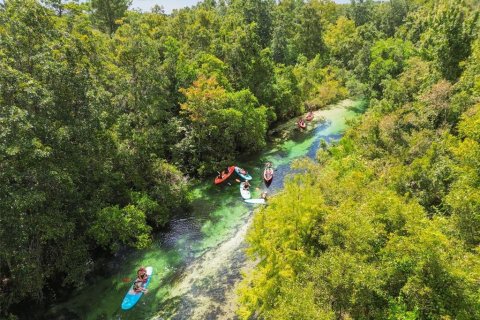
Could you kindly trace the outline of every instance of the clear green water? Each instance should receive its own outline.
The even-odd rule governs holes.
[[[121,254],[114,258],[105,272],[108,276],[99,276],[93,280],[91,285],[80,290],[67,302],[53,306],[50,315],[62,315],[67,319],[148,319],[154,317],[158,319],[213,319],[229,317],[224,313],[232,310],[230,298],[234,286],[241,278],[241,269],[245,263],[243,252],[243,240],[253,208],[242,201],[235,173],[226,184],[219,186],[213,186],[213,178],[195,187],[192,191],[194,211],[187,217],[179,218],[171,223],[171,230],[167,233],[158,236],[150,248]],[[276,169],[273,182],[268,190],[270,194],[282,188],[285,175],[289,173],[292,160],[305,156],[314,157],[321,139],[328,141],[339,139],[347,126],[347,121],[362,112],[364,103],[346,100],[328,110],[320,111],[327,121],[313,128],[307,132],[297,132],[291,139],[277,145],[269,147],[267,151],[255,157],[249,162],[237,164],[246,168],[253,177],[252,184],[252,198],[258,198],[261,192],[267,189],[262,180],[263,164],[267,161],[271,161]],[[149,287],[149,293],[143,296],[137,305],[129,311],[121,311],[120,306],[123,298],[132,283],[124,282],[125,278],[133,278],[139,265],[153,266],[154,274]]]

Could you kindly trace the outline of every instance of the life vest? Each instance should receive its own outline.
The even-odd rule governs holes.
[[[142,287],[143,281],[139,279],[138,279],[134,282],[133,290],[137,293],[142,292]]]
[[[145,283],[147,281],[148,277],[148,276],[146,273],[142,275],[136,275],[138,276],[138,280],[142,281],[142,283]]]

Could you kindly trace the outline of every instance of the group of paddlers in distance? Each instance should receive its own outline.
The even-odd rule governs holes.
[[[218,173],[217,177],[215,178],[214,183],[218,185],[227,180],[232,174],[235,171],[239,177],[243,179],[244,181],[237,179],[235,180],[240,183],[240,192],[243,199],[248,200],[247,202],[254,203],[258,202],[251,202],[254,200],[250,200],[250,192],[249,190],[251,186],[249,182],[252,178],[245,169],[241,168],[237,166],[229,166],[223,171]],[[267,162],[264,169],[263,178],[266,186],[269,187],[273,179],[274,171],[273,167],[271,162]],[[267,192],[265,190],[261,195],[261,199],[266,200],[267,196]]]
[[[297,122],[297,126],[301,129],[305,129],[306,128],[306,124],[305,120],[308,121],[312,121],[314,119],[314,115],[312,111],[310,111],[305,118],[305,119],[302,117],[299,118]]]

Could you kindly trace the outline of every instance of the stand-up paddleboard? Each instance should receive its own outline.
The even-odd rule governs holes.
[[[122,302],[121,308],[124,310],[128,310],[132,308],[139,300],[143,294],[143,292],[138,292],[138,293],[133,290],[133,283],[132,285],[125,296]],[[146,267],[146,273],[148,276],[146,283],[142,287],[147,288],[151,280],[153,272],[153,267]]]
[[[244,182],[243,182],[241,183],[240,184],[240,192],[243,199],[250,199],[251,197],[250,191],[249,190],[245,190],[244,187]]]
[[[246,203],[255,204],[266,204],[266,203],[265,199],[261,198],[257,199],[246,199],[245,201]]]
[[[246,180],[251,180],[252,178],[245,170],[239,167],[235,167],[235,172],[242,178]]]

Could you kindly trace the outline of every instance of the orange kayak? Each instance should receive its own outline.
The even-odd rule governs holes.
[[[221,177],[219,177],[217,176],[214,181],[215,184],[219,184],[223,182],[229,178],[234,171],[235,167],[236,166],[232,166],[228,167],[228,172],[223,171],[221,174]]]

